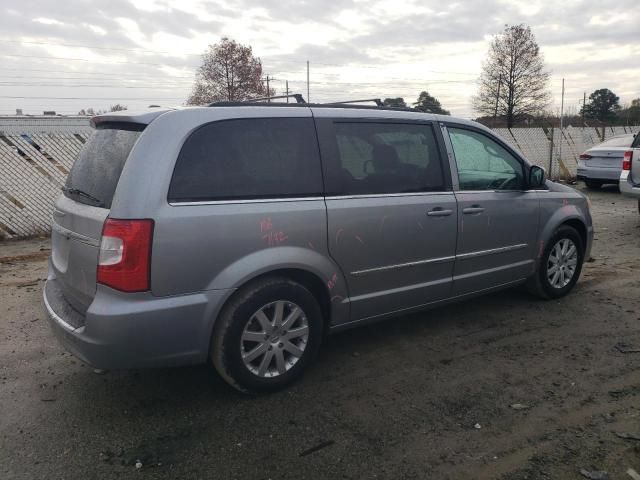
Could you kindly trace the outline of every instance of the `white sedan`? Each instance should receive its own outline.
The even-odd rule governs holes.
[[[595,189],[599,188],[604,184],[618,184],[623,166],[623,160],[625,152],[629,150],[636,137],[636,134],[627,134],[616,136],[604,142],[589,149],[580,155],[577,170],[577,176],[579,180],[583,180],[588,188]]]

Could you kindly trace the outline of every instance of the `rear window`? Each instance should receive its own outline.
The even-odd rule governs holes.
[[[125,163],[133,147],[141,132],[116,129],[99,129],[94,132],[82,149],[67,178],[63,191],[66,196],[78,202],[99,207],[110,208],[117,185]]]
[[[309,118],[253,118],[220,121],[205,125],[194,132],[185,142],[177,160],[169,190],[169,201],[200,201],[289,197],[319,195],[322,191],[322,180],[318,149],[313,120]]]
[[[632,148],[640,148],[640,133],[637,133],[634,138],[632,145]]]

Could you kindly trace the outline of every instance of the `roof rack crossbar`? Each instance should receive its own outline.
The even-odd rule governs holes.
[[[376,105],[380,107],[385,106],[381,99],[379,98],[372,98],[370,99],[348,100],[349,101],[331,102],[324,104],[326,105],[339,105],[343,104],[362,103],[374,102]]]
[[[282,99],[295,98],[297,104],[305,104],[307,103],[301,94],[287,94],[285,95],[271,96],[267,97],[253,98],[235,102],[224,101],[220,102],[214,102],[207,105],[210,106],[217,106],[225,104],[238,103],[249,103],[265,101],[270,102],[271,100]]]
[[[284,95],[272,96],[256,98],[247,99],[246,102],[268,101],[276,99],[280,99],[295,98],[296,102],[302,104],[307,103],[301,94],[286,94]]]

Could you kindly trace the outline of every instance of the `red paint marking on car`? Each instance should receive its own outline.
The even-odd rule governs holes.
[[[331,278],[331,279],[328,280],[327,285],[330,291],[331,290],[335,287],[335,286],[337,282],[337,273],[334,273]]]
[[[261,219],[260,222],[260,232],[263,233],[269,231],[271,231],[273,227],[272,221],[270,217],[266,217],[268,218]]]

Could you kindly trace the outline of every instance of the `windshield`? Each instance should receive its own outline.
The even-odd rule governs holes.
[[[141,132],[116,129],[101,129],[95,131],[81,151],[68,176],[64,189],[64,194],[75,201],[89,205],[110,208],[118,181],[125,163],[133,147]]]

